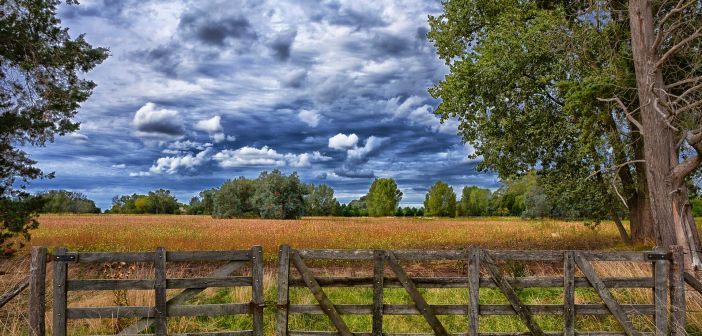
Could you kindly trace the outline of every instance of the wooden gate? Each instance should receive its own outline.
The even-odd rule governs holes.
[[[253,316],[253,330],[213,332],[207,335],[263,336],[263,262],[262,247],[255,246],[249,250],[181,252],[168,252],[162,247],[153,252],[94,253],[80,252],[69,252],[64,248],[57,248],[52,257],[54,273],[53,280],[53,336],[67,336],[67,320],[72,319],[107,318],[139,318],[137,322],[121,331],[120,335],[130,335],[137,334],[153,326],[156,335],[167,335],[168,325],[168,317],[183,316],[214,316],[248,314]],[[68,307],[68,293],[72,291],[103,290],[125,290],[128,289],[153,290],[155,295],[155,306]],[[68,279],[68,268],[71,263],[96,263],[99,262],[141,262],[153,264],[154,279]],[[236,287],[249,285],[252,289],[251,303],[211,304],[186,305],[186,302],[209,287]],[[202,278],[170,278],[166,276],[167,262],[190,262],[192,261],[208,262],[215,261],[227,261],[228,263]],[[229,276],[233,273],[249,263],[252,271],[250,276]],[[166,295],[167,289],[184,289],[180,293],[168,299]]]
[[[393,335],[383,332],[383,315],[422,315],[435,335],[450,335],[437,315],[463,315],[468,317],[466,328],[457,335],[493,335],[497,333],[479,333],[478,322],[481,315],[516,315],[528,329],[530,335],[559,335],[572,336],[578,334],[603,335],[652,335],[683,334],[684,306],[680,310],[680,298],[685,296],[681,285],[678,272],[669,273],[670,261],[682,261],[680,249],[673,254],[660,251],[638,252],[540,251],[491,251],[472,246],[464,250],[406,250],[402,251],[360,250],[295,250],[284,244],[279,251],[277,319],[276,336]],[[308,264],[309,260],[331,260],[373,261],[373,277],[315,277]],[[465,277],[410,277],[400,262],[405,261],[437,261],[448,260],[463,261],[467,266]],[[563,263],[563,275],[559,277],[506,276],[498,265],[506,261]],[[649,262],[653,267],[651,277],[603,277],[597,274],[591,262]],[[328,287],[373,287],[373,304],[332,304],[324,290]],[[575,330],[575,315],[612,315],[622,328],[623,333],[610,331],[579,333]],[[288,331],[288,314],[325,314],[337,330],[329,331]],[[563,304],[525,304],[514,289],[534,287],[563,287]],[[468,288],[468,301],[464,304],[429,304],[417,288]],[[609,289],[613,288],[649,288],[653,290],[652,302],[645,304],[623,304],[617,301]],[[372,330],[353,334],[341,316],[347,314],[372,314]],[[404,289],[414,303],[410,305],[383,304],[383,289],[392,287]],[[562,332],[544,332],[534,319],[534,315],[559,315],[564,317]],[[309,305],[289,303],[289,287],[308,287],[319,304]],[[508,305],[479,303],[480,288],[496,288],[507,298]],[[575,287],[591,287],[604,304],[575,304]],[[653,316],[654,332],[642,332],[636,329],[630,318],[633,314]],[[679,305],[670,310],[673,327],[669,327],[667,302],[669,275],[671,282],[671,303]],[[386,277],[386,265],[391,271],[392,277]],[[291,276],[291,269],[299,273],[299,277]],[[584,276],[575,276],[578,271]],[[522,333],[507,333],[517,335]]]

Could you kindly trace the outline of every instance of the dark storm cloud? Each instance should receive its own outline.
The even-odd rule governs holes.
[[[165,74],[170,77],[176,77],[178,67],[182,61],[182,56],[179,54],[183,47],[177,43],[172,43],[168,44],[162,45],[153,49],[138,51],[133,54],[133,59],[143,59],[148,64],[158,71]]]
[[[251,24],[247,18],[242,16],[226,16],[218,18],[209,17],[205,11],[195,11],[182,15],[179,25],[179,29],[185,34],[196,39],[205,44],[222,47],[231,39],[240,40],[256,40],[258,37]]]
[[[270,43],[270,47],[272,51],[275,58],[281,61],[287,60],[290,56],[291,48],[298,31],[293,31],[291,32],[283,33],[279,35]]]

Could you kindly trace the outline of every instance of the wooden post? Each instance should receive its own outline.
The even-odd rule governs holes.
[[[564,255],[564,336],[575,336],[575,269],[574,253],[571,251],[566,251]]]
[[[657,260],[653,262],[654,266],[654,295],[656,334],[658,336],[668,336],[668,306],[667,302],[668,296],[668,267],[669,269],[668,260]],[[658,249],[656,250],[665,254],[665,252]]]
[[[251,251],[252,257],[252,292],[253,314],[253,336],[263,336],[263,308],[264,304],[263,281],[263,254],[262,247],[257,245],[257,246],[252,247]]]
[[[376,250],[374,253],[374,271],[373,292],[372,325],[372,330],[373,336],[382,336],[383,320],[383,299],[384,277],[384,251]]]
[[[41,336],[45,335],[45,294],[46,290],[45,286],[46,272],[47,251],[46,247],[32,247],[31,256],[29,290],[29,336]]]
[[[289,289],[288,285],[290,264],[290,247],[287,245],[280,245],[278,257],[279,264],[277,278],[278,293],[277,304],[276,327],[276,336],[287,336],[288,332],[288,309]]]
[[[479,309],[480,265],[480,253],[481,255],[480,247],[471,245],[469,255],[468,277],[469,295],[469,336],[478,336],[479,328]]]
[[[154,282],[155,298],[155,319],[154,323],[155,329],[155,334],[158,336],[167,336],[167,308],[166,291],[167,293],[166,284],[166,250],[162,247],[158,247],[154,256],[154,262],[155,278]]]
[[[56,256],[65,254],[68,250],[63,247],[58,247],[54,249],[53,271],[54,269],[53,282],[53,313],[52,336],[67,336],[67,319],[66,315],[67,305],[67,292],[66,288],[67,276],[67,262],[56,260]]]
[[[675,245],[670,248],[671,253],[670,282],[670,322],[671,336],[682,336],[686,334],[685,329],[686,316],[685,287],[683,272],[684,274],[684,264],[683,247]]]

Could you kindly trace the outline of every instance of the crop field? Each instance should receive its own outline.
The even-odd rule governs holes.
[[[222,220],[200,216],[116,215],[41,215],[40,229],[33,231],[32,245],[65,246],[70,250],[91,251],[123,251],[152,250],[161,245],[170,250],[202,250],[247,249],[254,245],[263,245],[267,262],[264,279],[265,302],[275,302],[276,296],[274,257],[279,244],[287,243],[296,248],[421,249],[463,248],[473,244],[496,249],[572,249],[625,250],[633,247],[620,244],[614,224],[605,222],[594,228],[583,223],[552,220],[523,220],[516,218],[437,219],[401,218],[308,218],[290,221],[247,219]],[[69,295],[69,306],[153,305],[152,291],[121,291],[77,292]],[[169,318],[169,330],[176,333],[250,329],[252,322],[248,317],[235,316],[210,318]],[[153,277],[153,267],[144,264],[75,266],[69,276],[77,278],[106,278],[120,272],[122,278],[144,279]],[[24,297],[0,309],[0,335],[26,335],[26,301]],[[131,319],[72,320],[69,325],[70,335],[110,334],[118,331],[135,320]],[[193,304],[249,302],[251,293],[248,288],[208,289],[189,302]],[[17,258],[0,261],[0,293],[19,280],[28,266],[26,249]],[[399,333],[432,332],[427,323],[419,316],[386,316],[383,331]],[[327,293],[333,302],[347,304],[371,304],[372,288],[327,288]],[[480,318],[480,332],[506,332],[527,331],[524,326],[515,316],[488,316]],[[650,276],[650,264],[625,263],[596,264],[597,272],[609,276]],[[429,304],[467,304],[467,289],[432,289],[421,289]],[[407,266],[412,276],[465,275],[465,264],[458,263],[435,265],[417,264]],[[518,295],[527,303],[558,304],[563,302],[563,290],[556,288],[519,289]],[[368,265],[342,264],[334,267],[313,265],[314,273],[327,276],[368,276],[372,270]],[[334,330],[324,315],[290,315],[290,330]],[[560,272],[559,266],[545,263],[530,263],[506,266],[506,271],[514,275],[554,275]],[[621,330],[612,317],[579,316],[576,325],[578,331]],[[642,289],[614,289],[613,294],[623,303],[649,303],[652,291]],[[700,297],[688,291],[689,331],[694,334],[702,325]],[[185,264],[169,268],[169,276],[202,276],[217,266]],[[371,317],[345,315],[344,319],[353,332],[370,332]],[[440,319],[450,332],[466,332],[468,319],[463,316],[441,316]],[[502,304],[508,301],[495,289],[481,289],[480,304]],[[412,304],[403,289],[385,289],[385,303]],[[291,303],[307,304],[316,302],[307,288],[291,288]],[[538,316],[537,321],[547,331],[559,331],[563,323],[562,316]],[[576,303],[601,303],[594,290],[580,287],[576,292]],[[265,308],[266,335],[274,335],[274,308]],[[639,330],[650,331],[653,323],[648,317],[633,319]],[[51,286],[47,286],[47,297],[51,299]],[[651,246],[637,246],[633,249],[647,249]],[[169,290],[169,296],[177,294],[178,290]],[[46,320],[51,320],[50,308]]]

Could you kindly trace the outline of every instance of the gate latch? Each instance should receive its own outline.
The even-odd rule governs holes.
[[[78,258],[78,255],[76,254],[63,254],[61,255],[54,255],[53,258],[54,261],[71,262],[77,262]]]

